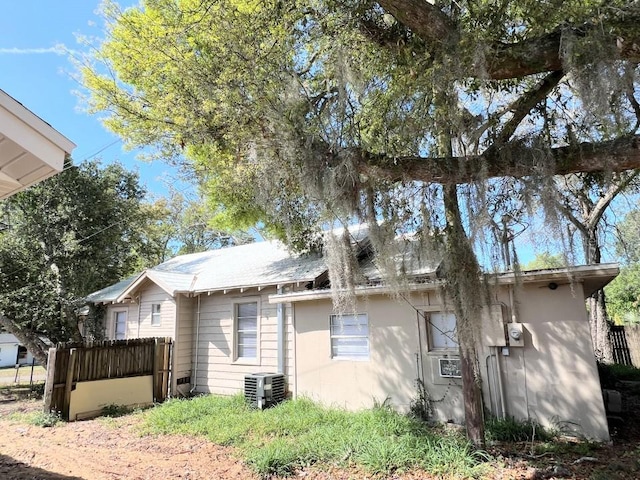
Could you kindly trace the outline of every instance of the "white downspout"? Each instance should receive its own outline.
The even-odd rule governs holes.
[[[277,308],[277,373],[285,373],[285,324],[285,307],[284,303],[277,303]],[[277,287],[277,294],[281,295],[284,291],[283,287]]]
[[[201,296],[202,295],[198,294],[197,299],[196,325],[196,332],[194,353],[195,357],[194,366],[193,385],[189,392],[191,395],[197,387],[198,360],[199,336],[200,316]]]
[[[138,307],[137,332],[137,338],[140,338],[141,318],[141,295],[139,294],[137,298]]]

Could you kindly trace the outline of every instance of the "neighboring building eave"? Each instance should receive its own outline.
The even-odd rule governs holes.
[[[47,123],[5,92],[0,89],[0,201],[30,186],[62,171],[64,166],[65,159],[71,154],[76,145]]]
[[[614,279],[619,273],[619,265],[616,263],[607,263],[603,264],[598,264],[548,269],[525,271],[519,273],[509,272],[496,274],[491,280],[494,284],[501,285],[520,283],[530,283],[534,282],[539,283],[550,282],[559,283],[582,283],[584,292],[585,298],[591,295],[598,290],[601,289]]]

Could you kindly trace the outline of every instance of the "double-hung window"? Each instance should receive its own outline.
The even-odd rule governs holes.
[[[429,346],[430,350],[458,350],[458,342],[456,322],[456,316],[452,313],[439,313],[431,313],[427,314],[427,320],[429,340]]]
[[[160,326],[161,324],[161,304],[152,304],[151,321],[151,325],[154,326]]]
[[[331,354],[332,358],[341,359],[368,360],[369,356],[369,327],[367,314],[357,314],[353,315],[330,315],[330,322]]]
[[[235,321],[236,333],[235,337],[236,341],[236,355],[237,359],[249,359],[253,360],[257,359],[258,315],[258,302],[249,302],[247,303],[239,303],[235,304]]]
[[[126,331],[127,311],[115,311],[114,314],[114,338],[117,340],[121,340],[126,338]]]

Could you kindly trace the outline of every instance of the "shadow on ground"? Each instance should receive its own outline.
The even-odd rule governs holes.
[[[33,467],[5,455],[0,454],[0,478],[7,480],[85,480],[80,477],[62,475],[39,468]]]

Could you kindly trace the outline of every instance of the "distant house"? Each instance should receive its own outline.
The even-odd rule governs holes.
[[[89,301],[106,305],[106,336],[112,338],[171,336],[174,342],[171,389],[175,396],[192,392],[230,394],[243,390],[244,374],[259,372],[283,372],[291,396],[306,396],[326,404],[358,409],[386,400],[405,411],[416,396],[416,379],[424,382],[437,420],[462,422],[464,418],[455,317],[442,295],[436,266],[422,265],[405,295],[398,299],[374,274],[363,255],[363,267],[367,280],[357,289],[358,303],[354,314],[338,315],[333,309],[325,260],[320,256],[295,256],[278,242],[261,242],[174,258],[135,277],[90,295]],[[533,419],[546,426],[563,422],[589,438],[606,440],[609,436],[584,299],[618,275],[615,264],[526,272],[517,281],[512,273],[497,274],[491,280],[491,303],[478,321],[481,332],[478,348],[485,408],[494,415]],[[367,244],[365,235],[358,244]]]
[[[33,361],[33,357],[26,347],[20,344],[18,340],[14,335],[7,333],[0,333],[0,368],[5,367],[12,367],[18,364],[23,365],[31,364]]]

